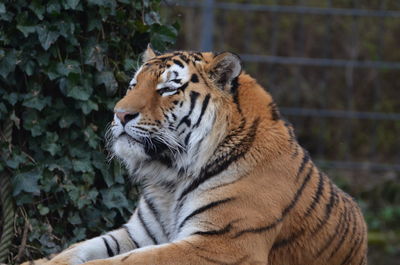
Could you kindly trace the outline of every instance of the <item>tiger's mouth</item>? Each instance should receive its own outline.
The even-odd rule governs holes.
[[[140,141],[140,140],[133,137],[124,131],[121,134],[115,138],[125,138],[129,141],[143,145],[144,145],[144,141]]]
[[[163,142],[162,142],[155,138],[149,137],[148,138],[139,136],[134,137],[124,131],[116,138],[122,139],[124,138],[128,140],[128,142],[136,144],[140,144],[142,147],[144,152],[148,155],[152,157],[158,156],[160,154],[167,150],[169,150],[167,145]]]

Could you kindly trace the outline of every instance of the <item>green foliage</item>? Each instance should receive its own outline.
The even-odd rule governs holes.
[[[163,51],[175,41],[178,25],[167,25],[162,23],[158,14],[159,0],[134,1],[124,0],[49,0],[7,0],[0,4],[0,149],[0,171],[6,172],[12,179],[14,196],[18,211],[13,253],[14,257],[23,240],[23,228],[27,226],[28,230],[24,259],[56,252],[72,243],[101,233],[117,226],[126,221],[135,205],[136,193],[128,188],[130,184],[124,178],[124,172],[118,162],[107,162],[104,138],[107,125],[111,120],[113,106],[123,93],[139,61],[138,56],[150,41],[156,50]]]

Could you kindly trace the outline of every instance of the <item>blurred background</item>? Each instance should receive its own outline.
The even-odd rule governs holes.
[[[315,162],[343,189],[356,198],[362,208],[369,227],[369,265],[400,265],[400,2],[396,0],[223,0],[184,1],[74,0],[5,0],[0,7],[0,262],[10,264],[60,251],[70,244],[115,228],[126,222],[135,206],[138,194],[137,188],[131,186],[122,167],[115,161],[107,162],[104,137],[114,104],[125,92],[128,82],[140,63],[139,56],[149,42],[160,52],[179,49],[207,51],[229,51],[237,53],[242,58],[245,70],[272,94],[282,114],[293,124],[299,141],[310,153]]]

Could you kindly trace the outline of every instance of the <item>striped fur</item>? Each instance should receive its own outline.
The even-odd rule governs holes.
[[[116,113],[109,137],[110,147],[114,155],[125,164],[133,179],[142,185],[143,195],[131,219],[122,228],[72,246],[45,264],[138,264],[257,264],[280,265],[325,265],[366,264],[366,226],[357,204],[314,165],[309,155],[297,142],[291,124],[281,118],[277,107],[269,94],[248,75],[241,72],[240,62],[236,56],[229,53],[215,54],[211,53],[177,52],[157,56],[149,48],[145,55],[146,60],[131,82],[127,95],[117,103],[115,109]]]

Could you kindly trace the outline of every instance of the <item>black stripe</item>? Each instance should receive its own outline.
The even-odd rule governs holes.
[[[129,254],[121,259],[121,262],[125,261],[127,259],[132,255],[135,253],[130,253],[132,254]]]
[[[205,264],[213,263],[214,264],[223,265],[227,265],[227,263],[226,262],[222,262],[218,260],[210,258],[211,257],[207,257],[196,253],[196,256],[201,258],[205,260],[206,261],[208,262],[204,263]]]
[[[360,265],[365,265],[366,263],[366,255],[364,255],[361,260],[359,264]]]
[[[191,90],[190,97],[190,108],[188,114],[182,118],[182,119],[178,125],[177,128],[178,128],[184,123],[189,127],[191,123],[191,120],[189,118],[192,113],[193,110],[195,106],[196,101],[200,94],[198,92],[192,91]]]
[[[327,222],[330,218],[332,211],[336,201],[338,200],[338,197],[337,192],[332,182],[333,181],[329,181],[330,191],[330,198],[328,204],[326,205],[324,218],[323,219],[318,225],[317,228],[313,231],[313,235],[317,234],[320,230]]]
[[[210,98],[210,94],[207,94],[205,97],[205,98],[203,102],[201,112],[198,119],[196,123],[193,127],[193,128],[198,127],[201,121],[207,107],[209,103]]]
[[[244,234],[249,233],[262,233],[264,232],[272,229],[277,225],[283,221],[283,218],[278,218],[273,223],[269,225],[256,228],[252,228],[243,230],[236,233],[233,238],[237,238]]]
[[[224,170],[232,163],[238,159],[244,156],[250,148],[254,140],[260,119],[256,119],[253,123],[248,132],[229,152],[224,152],[224,156],[219,156],[210,163],[207,163],[199,177],[197,178],[189,185],[184,189],[178,199],[180,202],[186,195],[194,190],[203,183],[212,177],[218,174]],[[221,145],[222,146],[226,144],[226,140],[231,136],[228,135]],[[218,147],[215,153],[218,154]]]
[[[199,81],[198,76],[196,74],[192,74],[191,78],[191,82],[196,83],[200,82]]]
[[[339,236],[339,231],[342,231],[344,225],[346,220],[345,219],[347,215],[347,209],[345,206],[344,212],[341,213],[339,221],[336,225],[334,229],[332,230],[333,232],[327,240],[323,247],[319,250],[316,256],[317,257],[318,257],[327,250],[329,246],[333,243],[337,236]]]
[[[299,178],[305,167],[310,160],[310,157],[308,153],[304,148],[303,151],[303,158],[298,170],[298,171],[296,175],[296,180],[297,182]]]
[[[290,210],[294,208],[300,197],[307,183],[310,181],[311,177],[314,167],[312,167],[314,166],[310,167],[309,171],[301,186],[297,191],[293,199],[289,205],[285,208],[282,214],[282,217],[285,217],[290,211]]]
[[[324,177],[322,173],[320,171],[318,175],[319,177],[319,181],[317,190],[314,196],[314,199],[311,204],[306,211],[304,217],[308,217],[314,209],[319,202],[323,192],[324,186]]]
[[[186,146],[187,145],[188,145],[189,140],[191,135],[191,132],[189,132],[185,138],[184,142]]]
[[[176,59],[173,59],[173,62],[179,66],[179,67],[184,68],[184,66],[182,62]]]
[[[193,52],[193,54],[200,56],[202,58],[203,58],[203,54],[200,52]]]
[[[171,79],[173,80],[169,80],[175,83],[180,84],[182,79]]]
[[[134,239],[127,226],[125,225],[123,225],[123,229],[125,229],[128,235],[132,242],[135,246],[135,248],[140,248],[140,246]]]
[[[179,90],[184,91],[187,87],[189,83],[190,82],[187,82],[185,83],[181,86],[176,89]]]
[[[280,114],[276,105],[274,101],[270,102],[268,106],[269,106],[270,111],[272,120],[275,121],[279,120],[280,118]]]
[[[279,248],[284,247],[292,243],[300,237],[306,232],[304,231],[306,230],[302,229],[299,231],[295,232],[286,238],[276,241],[271,248],[275,250]]]
[[[292,159],[293,158],[297,157],[299,149],[300,148],[298,144],[297,143],[292,124],[286,120],[285,119],[283,125],[287,128],[289,136],[288,142],[289,142],[291,147],[294,147],[294,151],[292,155]],[[303,151],[305,151],[304,149]]]
[[[220,235],[225,234],[230,232],[233,226],[233,223],[237,222],[239,220],[235,220],[227,224],[224,228],[217,230],[201,231],[197,231],[192,234],[192,235],[196,235],[209,236]]]
[[[242,112],[239,101],[239,90],[238,92],[239,85],[239,81],[238,83],[239,76],[235,78],[234,78],[231,83],[231,92],[233,96],[233,101],[235,104],[239,113],[241,114]]]
[[[284,126],[287,128],[289,136],[289,142],[292,143],[294,142],[295,138],[295,136],[292,124],[289,121],[285,120],[284,121]]]
[[[345,258],[341,264],[341,265],[345,265],[350,263],[349,262],[353,257],[355,253],[359,250],[362,245],[364,239],[359,236],[356,241],[353,245],[348,254]]]
[[[102,239],[106,247],[108,256],[111,257],[115,255],[109,245],[107,241],[103,236]]]
[[[108,234],[113,240],[115,242],[117,250],[117,253],[115,254],[119,254],[120,252],[120,246],[118,241],[112,234]]]
[[[296,158],[299,152],[298,151],[300,148],[300,146],[296,143],[294,147],[295,149],[291,157],[294,158]]]
[[[212,202],[199,208],[195,210],[186,217],[184,219],[178,227],[179,230],[183,227],[186,222],[196,215],[197,215],[210,209],[217,206],[230,201],[234,200],[234,198],[228,198],[221,200]]]
[[[190,61],[186,55],[184,54],[182,54],[179,56],[184,62],[189,63]]]
[[[359,234],[358,235],[358,236],[354,243],[353,244],[348,254],[345,258],[341,264],[342,265],[348,264],[348,263],[353,257],[354,253],[355,253],[358,251],[362,244],[363,240],[363,236]],[[358,227],[356,215],[355,215],[354,211],[352,211],[352,215],[353,217],[352,221],[353,228],[350,236],[349,234],[348,237],[351,241],[352,240],[356,233],[356,228]]]
[[[281,217],[275,220],[272,224],[265,226],[257,228],[252,228],[243,230],[239,232],[235,235],[235,238],[240,236],[246,233],[259,233],[264,232],[273,228],[277,225],[282,222],[286,215],[294,208],[300,197],[307,183],[310,181],[313,169],[313,167],[310,167],[310,169],[300,188],[297,191],[293,199],[289,205],[283,210]]]
[[[201,58],[197,56],[192,56],[194,57],[194,61],[202,61],[202,58]]]
[[[147,227],[142,215],[140,208],[139,206],[138,210],[138,214],[139,220],[141,223],[144,229],[148,236],[152,241],[155,244],[157,244],[156,238],[155,237],[150,231],[148,227]]]
[[[230,185],[235,183],[241,179],[242,178],[237,178],[239,179],[236,179],[232,181],[225,183],[220,184],[216,186],[210,187],[210,188],[205,190],[205,192],[208,192],[215,189],[222,188],[222,187]]]
[[[340,235],[340,239],[336,245],[336,246],[332,252],[331,253],[329,257],[330,258],[332,258],[338,251],[342,246],[345,239],[347,239],[349,235],[347,234],[349,229],[349,222],[351,219],[350,215],[353,215],[353,213],[351,210],[349,213],[348,211],[347,217],[345,220],[345,227],[343,233],[337,233]]]
[[[165,229],[162,222],[159,220],[161,220],[160,215],[156,208],[151,199],[147,197],[146,193],[144,193],[143,197],[144,201],[152,213],[155,220],[159,223],[163,233],[165,235],[168,237],[169,235]]]
[[[250,255],[246,255],[240,258],[236,261],[232,262],[221,261],[214,259],[211,258],[206,256],[201,255],[196,253],[196,257],[197,256],[201,258],[202,258],[207,261],[207,265],[208,263],[212,263],[222,265],[239,265],[243,263],[244,261],[248,260],[249,256]]]

